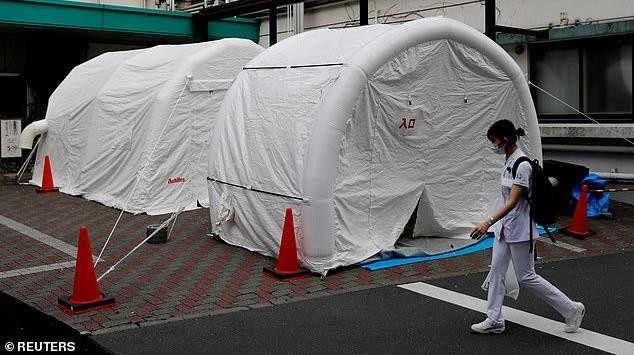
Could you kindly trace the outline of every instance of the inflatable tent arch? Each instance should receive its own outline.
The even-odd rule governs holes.
[[[311,31],[283,40],[253,59],[237,78],[221,107],[221,118],[212,137],[209,170],[210,216],[217,233],[227,242],[272,256],[277,256],[285,206],[295,206],[300,259],[312,271],[323,272],[336,267],[360,262],[380,251],[392,248],[414,209],[419,206],[415,234],[467,239],[469,230],[481,220],[499,193],[499,173],[503,160],[489,151],[485,133],[489,125],[498,119],[509,118],[528,132],[519,143],[528,155],[541,160],[541,146],[535,111],[527,84],[518,66],[502,48],[482,34],[459,22],[443,18],[427,18],[400,25],[375,25],[349,29]]]
[[[39,147],[31,183],[37,185],[41,182],[44,155],[50,156],[54,181],[63,193],[76,195],[133,213],[161,214],[175,211],[180,207],[189,210],[208,203],[208,194],[205,187],[208,139],[216,119],[216,115],[227,90],[244,65],[262,51],[261,47],[251,41],[242,39],[223,39],[215,41],[177,45],[161,45],[144,49],[105,53],[75,67],[51,95],[45,119],[34,123],[25,129],[21,141],[22,147],[29,148],[35,135],[45,132]]]

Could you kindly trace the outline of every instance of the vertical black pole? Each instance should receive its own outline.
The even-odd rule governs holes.
[[[495,30],[496,20],[495,22],[496,15],[496,11],[495,0],[485,0],[485,35],[494,41],[496,40],[495,35]]]
[[[359,0],[360,21],[360,26],[368,25],[368,0]]]
[[[206,24],[206,20],[200,16],[196,14],[195,13],[192,17],[194,33],[193,34],[193,40],[196,42],[206,41],[207,39],[204,37],[207,35],[206,30],[206,25],[203,32],[203,23]],[[205,34],[202,33],[204,32]]]
[[[200,38],[201,42],[204,42],[209,40],[208,31],[208,22],[205,18],[200,18],[198,21],[198,26],[200,34]]]
[[[276,1],[273,1],[271,6],[269,9],[269,46],[270,46],[274,45],[277,41],[277,8],[275,2]]]
[[[578,47],[578,63],[579,91],[578,95],[579,99],[579,107],[575,107],[580,111],[586,113],[587,111],[585,107],[584,94],[584,55],[583,56],[584,51],[583,44]],[[583,119],[583,117],[578,117],[579,119]],[[575,116],[579,115],[575,113]]]

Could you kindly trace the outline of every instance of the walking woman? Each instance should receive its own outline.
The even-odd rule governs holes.
[[[505,293],[505,275],[511,259],[520,285],[528,289],[534,294],[546,302],[564,317],[565,321],[564,331],[571,333],[578,330],[586,310],[582,303],[573,301],[545,279],[535,273],[534,266],[534,257],[529,239],[530,227],[534,236],[538,236],[535,225],[531,220],[529,214],[530,207],[526,197],[530,193],[531,165],[527,162],[523,162],[518,166],[515,178],[512,177],[512,167],[518,158],[525,155],[517,145],[517,139],[525,134],[522,128],[516,129],[511,121],[501,120],[494,123],[487,132],[487,137],[493,145],[492,149],[497,153],[505,155],[506,161],[501,176],[501,191],[504,204],[484,221],[477,225],[471,232],[471,237],[478,240],[494,224],[495,238],[493,248],[487,303],[487,318],[480,323],[470,326],[473,331],[479,333],[501,333],[506,329],[502,311],[502,306]]]

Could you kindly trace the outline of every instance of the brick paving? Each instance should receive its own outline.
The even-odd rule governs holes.
[[[50,264],[62,262],[69,260],[68,255],[60,251],[53,249],[42,243],[24,243],[25,236],[1,224],[0,225],[0,235],[2,239],[2,247],[0,250],[0,272],[8,271],[18,269],[36,267],[46,264]]]
[[[178,218],[170,240],[164,244],[144,244],[99,282],[100,291],[117,299],[115,307],[70,316],[57,306],[57,299],[72,294],[74,268],[68,268],[0,278],[0,290],[64,322],[81,332],[105,332],[252,308],[258,308],[315,297],[320,297],[363,289],[483,271],[487,270],[490,259],[490,250],[455,258],[396,267],[373,272],[357,267],[348,267],[332,272],[324,280],[316,276],[284,283],[263,274],[262,267],[274,265],[274,260],[208,237],[210,227],[207,208],[182,213]],[[0,214],[75,246],[80,225],[88,226],[93,254],[98,255],[120,212],[84,199],[63,194],[36,194],[32,186],[0,186]],[[590,227],[598,233],[585,241],[559,235],[561,241],[586,249],[582,254],[543,242],[539,243],[540,264],[558,260],[610,254],[634,250],[634,206],[612,201],[611,208],[617,217],[613,220],[590,220]],[[72,261],[72,257],[0,224],[0,272]],[[146,237],[146,225],[162,222],[168,217],[124,214],[96,269],[98,278]],[[564,226],[570,221],[570,217],[560,217],[560,225]]]

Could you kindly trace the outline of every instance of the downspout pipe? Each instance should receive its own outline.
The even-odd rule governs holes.
[[[34,138],[38,135],[48,132],[48,123],[45,118],[42,120],[36,121],[28,125],[22,132],[20,136],[19,144],[20,148],[25,149],[32,149]]]

